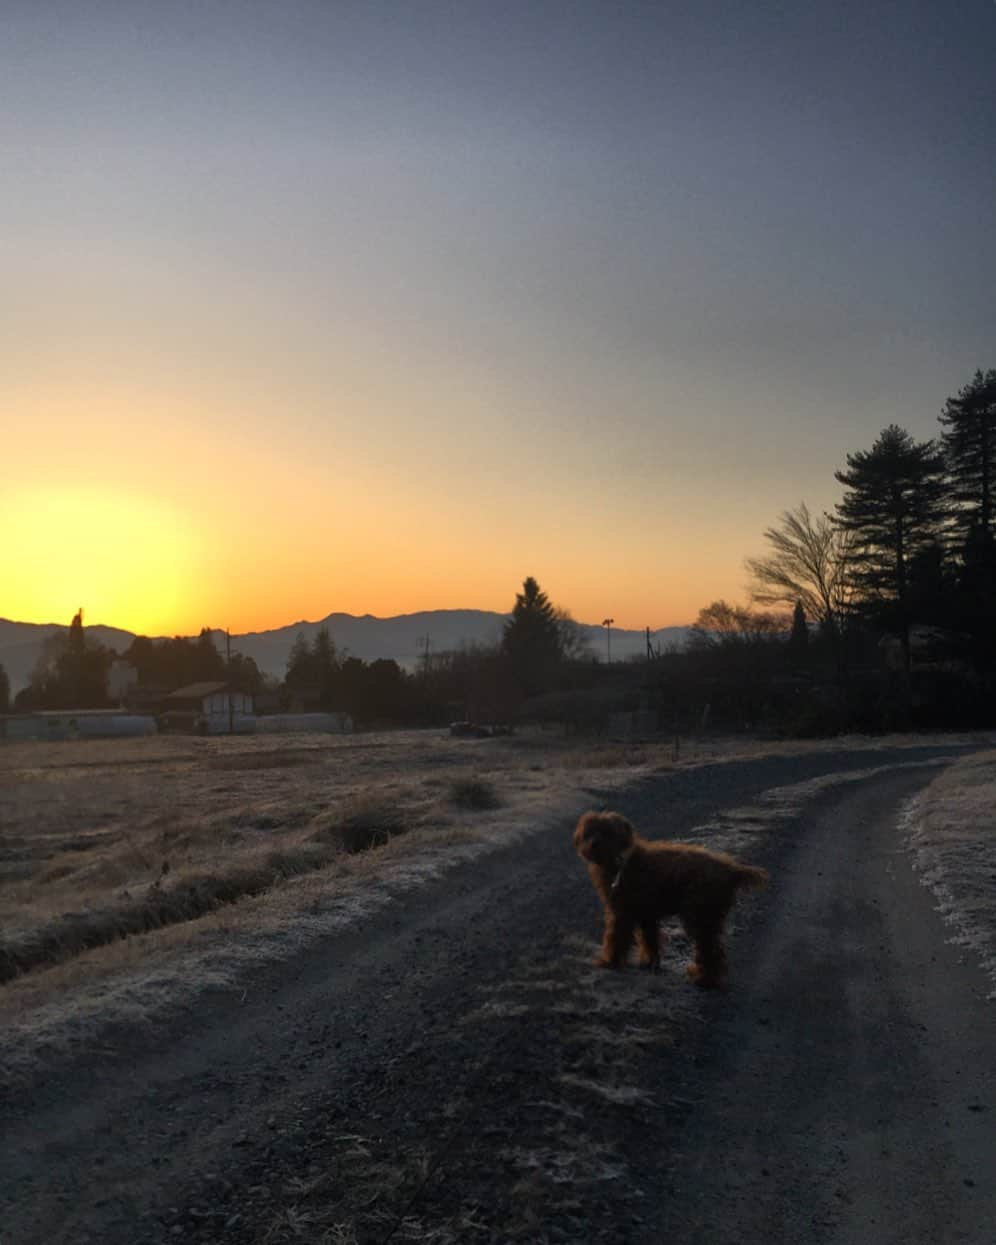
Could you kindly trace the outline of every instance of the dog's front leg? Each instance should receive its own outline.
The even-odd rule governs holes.
[[[662,938],[657,920],[646,920],[641,922],[637,930],[637,940],[639,948],[639,967],[655,972],[660,972],[660,965],[661,951],[660,946]]]
[[[634,923],[631,918],[607,908],[601,956],[597,962],[602,967],[618,968],[622,966],[632,944],[634,933]]]

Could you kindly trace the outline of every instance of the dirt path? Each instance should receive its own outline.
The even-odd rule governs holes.
[[[982,972],[953,946],[897,839],[895,809],[917,783],[902,775],[861,786],[823,808],[778,878],[778,901],[740,952],[742,972],[734,1004],[708,1000],[709,1032],[686,1076],[685,1092],[693,1105],[670,1171],[660,1225],[662,1239],[721,1244],[811,1241],[876,1245],[963,1242],[982,1245],[996,1241],[996,1013]]]
[[[734,946],[734,987],[706,997],[683,984],[680,945],[660,978],[600,973],[589,965],[598,927],[597,908],[563,825],[452,873],[282,971],[263,974],[244,998],[219,994],[169,1032],[120,1035],[106,1051],[90,1051],[0,1103],[0,1243],[69,1242],[455,1242],[771,1242],[962,1241],[988,1245],[996,1238],[994,1014],[980,971],[959,961],[900,847],[893,822],[897,804],[932,775],[914,768],[832,791],[818,799],[802,827],[784,825],[767,855],[776,886],[739,919]],[[923,758],[907,752],[768,759],[676,773],[612,801],[653,832],[680,835],[725,807],[747,803],[769,788],[837,771]]]

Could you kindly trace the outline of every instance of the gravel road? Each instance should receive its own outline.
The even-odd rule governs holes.
[[[0,1099],[0,1244],[204,1242],[611,1242],[615,1243],[952,1242],[991,1245],[996,1239],[996,1016],[982,971],[952,946],[900,843],[895,812],[936,770],[900,768],[820,793],[797,821],[784,823],[749,858],[772,869],[773,887],[739,911],[731,952],[731,988],[705,995],[684,983],[677,937],[662,975],[606,974],[590,966],[599,932],[598,906],[564,823],[543,829],[515,846],[462,866],[307,955],[261,975],[244,994],[207,995],[196,1012],[156,1032],[122,1034]],[[591,791],[592,807],[611,802],[652,836],[679,837],[725,808],[749,804],[767,790],[827,774],[964,754],[964,748],[766,758],[677,771],[607,797]]]

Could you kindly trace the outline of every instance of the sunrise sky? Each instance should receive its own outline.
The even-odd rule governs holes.
[[[385,615],[434,608],[509,609],[526,574],[581,620],[653,628],[690,621],[714,597],[745,598],[744,556],[763,552],[762,530],[787,506],[831,507],[838,495],[832,472],[892,421],[931,437],[942,402],[996,357],[996,6],[991,0],[586,2],[450,0],[113,3],[4,0],[0,8],[2,189],[0,617],[66,623],[81,603],[89,620],[159,635],[214,626],[253,631],[342,611]]]

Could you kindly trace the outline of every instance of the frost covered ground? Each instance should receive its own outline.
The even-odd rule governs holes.
[[[657,1242],[662,1239],[768,1241],[773,1222],[801,1241],[818,1223],[854,1240],[875,1240],[875,1223],[902,1223],[907,1241],[974,1240],[972,1224],[996,1221],[991,1141],[987,1128],[992,1043],[972,952],[947,945],[896,825],[897,808],[965,755],[996,747],[991,736],[839,739],[813,744],[728,741],[623,744],[542,736],[459,742],[444,732],[402,732],[347,740],[141,741],[132,749],[0,749],[0,898],[10,977],[0,989],[0,1062],[5,1095],[6,1236],[35,1245],[66,1239],[149,1245],[174,1236],[201,1242],[385,1241]],[[592,966],[602,922],[597,899],[570,843],[571,820],[585,807],[621,809],[648,835],[697,841],[770,867],[772,887],[737,908],[731,932],[732,987],[713,998],[688,987],[683,970],[690,949],[675,928],[659,974],[605,974]],[[130,904],[169,916],[170,924],[91,947],[51,944],[56,958],[30,963],[32,931],[100,929]],[[197,916],[161,907],[167,899],[229,882],[249,889]],[[930,794],[952,803],[986,773],[969,764]],[[715,1154],[737,1154],[736,1179]]]
[[[996,999],[996,751],[988,751],[970,756],[950,767],[927,788],[904,807],[901,821],[923,881],[936,897],[938,908],[952,931],[952,940],[979,958],[993,985],[992,998]]]
[[[406,731],[344,737],[291,736],[272,739],[160,739],[4,746],[0,751],[0,1016],[7,1049],[70,1044],[110,1020],[146,1021],[214,986],[237,986],[257,966],[287,958],[468,859],[491,852],[544,827],[565,828],[585,807],[612,799],[612,792],[656,775],[755,758],[868,751],[868,769],[772,788],[749,807],[730,809],[694,836],[711,846],[747,854],[828,784],[857,781],[876,769],[875,752],[941,742],[915,736],[820,741],[692,740],[631,743],[567,739],[543,733],[487,740],[455,740],[444,731]],[[972,914],[958,934],[996,957],[992,930],[978,943],[996,863],[979,864],[987,811],[996,777],[996,752],[985,762],[957,767],[958,779],[938,781],[918,844],[918,859],[951,913]],[[970,804],[977,828],[964,845],[965,808]],[[368,850],[354,850],[342,836],[358,829]],[[993,742],[946,736],[943,743]]]

